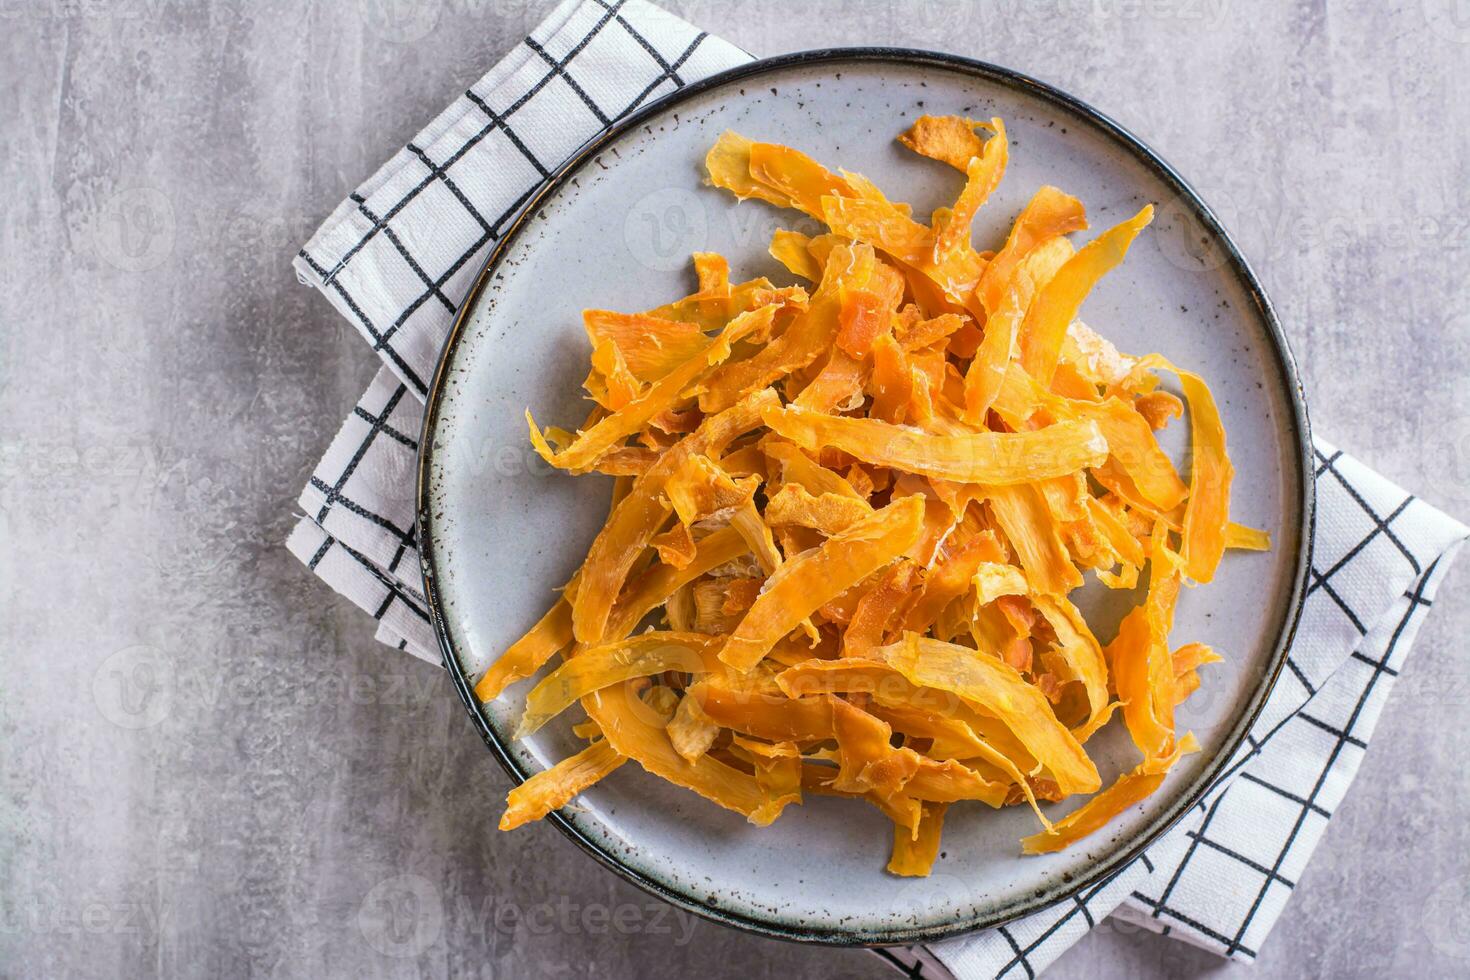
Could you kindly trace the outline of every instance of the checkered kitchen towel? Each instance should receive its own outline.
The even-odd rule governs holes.
[[[425,389],[458,303],[497,237],[551,170],[612,121],[653,99],[752,57],[642,0],[565,0],[534,32],[336,209],[295,260],[300,279],[320,289],[380,355],[384,365],[339,432],[300,498],[303,515],[287,544],[316,574],[379,621],[379,640],[435,663],[439,658],[421,592],[413,527],[415,460]],[[1241,751],[1199,808],[1132,865],[1075,899],[983,934],[877,954],[918,977],[1033,976],[1109,914],[1238,959],[1255,956],[1354,777],[1385,702],[1466,528],[1328,445],[1316,445],[1318,512],[1314,567],[1302,621],[1285,674]]]

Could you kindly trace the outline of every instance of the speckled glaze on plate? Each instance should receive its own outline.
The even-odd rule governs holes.
[[[765,830],[629,764],[549,819],[588,852],[638,885],[696,914],[773,937],[834,944],[892,944],[936,939],[995,925],[1071,896],[1121,867],[1189,809],[1239,745],[1279,673],[1298,616],[1309,561],[1313,504],[1306,412],[1291,355],[1262,289],[1217,221],[1182,180],[1143,144],[1079,100],[1010,71],[952,56],[893,49],[840,49],[771,58],[685,88],[624,122],[572,159],[502,240],[460,311],[429,394],[419,478],[419,526],[426,589],[447,668],[479,732],[518,782],[580,748],[565,717],[523,743],[509,740],[530,681],[483,706],[471,696],[472,680],[551,603],[606,517],[610,480],[549,473],[529,449],[522,413],[528,405],[542,424],[573,424],[587,411],[579,389],[588,362],[582,308],[642,309],[692,291],[689,252],[712,249],[730,257],[733,276],[791,279],[764,251],[776,226],[812,231],[810,220],[704,186],[701,161],[724,128],[801,148],[826,163],[862,173],[923,216],[958,193],[961,175],[900,148],[892,138],[922,112],[1004,117],[1013,144],[1007,177],[976,223],[977,242],[998,242],[1025,201],[1042,182],[1058,185],[1086,203],[1094,234],[1154,201],[1159,214],[1128,257],[1089,297],[1084,317],[1127,352],[1157,351],[1204,374],[1219,399],[1237,472],[1232,517],[1271,530],[1276,547],[1268,554],[1229,553],[1214,584],[1183,595],[1173,638],[1208,642],[1227,656],[1180,711],[1180,725],[1196,732],[1204,751],[1183,760],[1156,795],[1067,852],[1041,857],[1020,857],[1018,839],[1036,828],[1025,806],[994,811],[976,803],[950,809],[940,858],[928,879],[899,879],[885,873],[891,827],[871,806],[814,797]],[[1136,758],[1117,720],[1087,746],[1107,782]],[[1078,602],[1104,638],[1135,597],[1090,587]],[[1164,444],[1182,463],[1188,427],[1175,423]]]

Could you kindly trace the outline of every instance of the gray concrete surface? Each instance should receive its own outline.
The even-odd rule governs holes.
[[[299,486],[376,364],[326,302],[294,282],[288,259],[340,197],[545,14],[549,2],[431,0],[424,6],[129,0],[19,0],[0,5],[4,200],[0,377],[0,760],[0,976],[329,976],[885,977],[885,968],[862,952],[807,950],[664,914],[545,826],[502,837],[492,828],[506,786],[438,671],[374,646],[366,619],[311,580],[282,547]],[[1248,3],[1243,0],[1089,0],[869,3],[685,0],[674,8],[757,53],[845,43],[894,43],[950,49],[1021,68],[1085,97],[1147,138],[1222,210],[1275,297],[1303,364],[1318,430],[1461,517],[1470,514],[1470,328],[1464,272],[1470,255],[1470,16],[1453,2]],[[1466,975],[1470,854],[1466,636],[1470,573],[1463,563],[1448,582],[1356,785],[1256,967],[1257,977]],[[1165,939],[1103,927],[1054,966],[1056,977],[1246,974]],[[418,897],[420,932],[396,933],[390,901]]]

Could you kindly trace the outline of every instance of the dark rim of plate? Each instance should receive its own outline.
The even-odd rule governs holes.
[[[997,910],[933,925],[859,930],[817,926],[803,927],[711,906],[687,888],[653,878],[622,863],[617,855],[581,832],[558,811],[546,818],[596,860],[651,894],[703,918],[768,937],[808,943],[847,946],[884,946],[934,941],[997,926],[1081,894],[1131,862],[1198,804],[1241,745],[1280,675],[1298,625],[1306,587],[1315,532],[1314,464],[1307,411],[1295,361],[1268,297],[1232,238],[1190,185],[1154,151],[1106,115],[1072,95],[1013,70],[952,54],[893,47],[824,48],[758,60],[691,83],[621,120],[577,151],[552,174],[497,243],[455,316],[428,392],[421,442],[417,490],[417,522],[424,590],[446,669],[478,732],[499,762],[518,785],[531,776],[503,745],[473,692],[474,683],[462,666],[443,616],[436,581],[435,528],[429,494],[442,390],[464,327],[497,266],[526,222],[572,175],[609,144],[650,119],[694,97],[726,85],[789,68],[846,63],[890,63],[947,70],[976,77],[1035,96],[1088,121],[1143,162],[1192,209],[1197,220],[1223,249],[1225,261],[1256,305],[1256,313],[1267,328],[1281,380],[1290,397],[1301,478],[1298,502],[1304,526],[1288,610],[1262,684],[1209,768],[1173,806],[1127,846],[1100,860],[1094,867],[1055,888]]]

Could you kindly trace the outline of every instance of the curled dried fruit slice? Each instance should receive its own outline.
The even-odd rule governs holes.
[[[716,639],[701,634],[672,632],[650,632],[628,639],[611,642],[580,651],[539,682],[527,695],[527,705],[514,736],[518,740],[532,734],[561,712],[585,696],[622,682],[665,672],[702,673],[719,668],[714,656],[717,646]]]
[[[896,824],[894,833],[892,855],[886,869],[891,873],[902,876],[928,876],[939,853],[944,816],[949,804],[928,802],[923,804],[921,814],[913,831]]]
[[[1064,793],[1092,793],[1101,785],[1097,770],[1073,735],[1056,719],[1045,697],[1016,671],[997,658],[966,647],[909,634],[901,641],[877,652],[912,683],[954,693],[965,702],[1001,721],[1052,775]]]
[[[573,641],[571,604],[564,598],[557,600],[537,624],[521,638],[504,651],[475,685],[475,696],[482,701],[493,700],[512,683],[532,675],[555,654]]]
[[[611,748],[660,778],[693,791],[717,804],[750,817],[765,803],[765,796],[752,777],[706,755],[690,762],[675,751],[662,725],[645,706],[635,705],[636,697],[622,686],[613,686],[583,699],[582,703],[589,716],[600,725]]]
[[[1066,422],[1027,432],[1008,433],[988,432],[941,436],[872,419],[832,416],[792,406],[770,409],[762,414],[766,425],[786,438],[813,452],[827,445],[866,462],[954,482],[1003,485],[1034,482],[1100,464],[1107,456],[1107,442],[1094,422]]]
[[[947,164],[964,173],[972,159],[981,155],[985,142],[975,131],[986,124],[958,116],[935,116],[926,114],[919,117],[908,130],[897,138],[900,143],[919,154]]]
[[[1014,272],[1034,250],[1069,233],[1087,228],[1084,206],[1075,198],[1051,186],[1043,186],[1036,193],[1016,221],[1004,245],[987,266],[977,287],[977,293],[986,311],[992,314],[998,309]]]
[[[768,579],[765,589],[727,640],[719,655],[722,661],[739,670],[751,670],[777,642],[826,603],[892,561],[914,544],[922,530],[923,503],[915,498],[903,498],[827,540],[820,547],[790,559]]]
[[[1102,828],[1114,817],[1151,795],[1163,781],[1167,771],[1154,771],[1141,766],[1120,776],[1114,783],[1047,830],[1023,839],[1022,844],[1023,854],[1040,854],[1058,851]],[[1180,743],[1178,751],[1169,762],[1170,767],[1183,753],[1198,751],[1198,745],[1192,735],[1187,735]]]
[[[994,134],[985,144],[980,154],[971,158],[966,165],[966,184],[954,206],[941,223],[936,221],[937,231],[933,255],[935,265],[943,265],[951,256],[970,249],[971,228],[974,217],[998,185],[1004,173],[1008,158],[1008,142],[1004,126],[1000,118],[994,118],[989,125]]]
[[[796,744],[792,742],[767,743],[735,735],[732,739],[732,750],[736,751],[752,765],[756,782],[766,798],[761,807],[749,817],[750,822],[758,826],[766,826],[773,822],[788,805],[802,803],[802,760]]]
[[[1077,314],[1083,301],[1101,277],[1121,263],[1135,237],[1153,219],[1153,205],[1147,205],[1134,217],[1110,229],[1081,249],[1057,273],[1036,298],[1027,314],[1021,337],[1022,364],[1030,374],[1044,384],[1050,383],[1067,329]]]
[[[701,353],[709,341],[699,324],[666,319],[645,313],[624,314],[606,310],[587,310],[583,312],[584,327],[595,349],[601,349],[601,345],[610,344],[632,375],[639,381],[650,382],[663,377],[676,367]]]
[[[1105,655],[1112,669],[1115,688],[1123,705],[1124,716],[1130,735],[1147,762],[1156,762],[1170,756],[1175,750],[1174,708],[1178,701],[1174,667],[1167,643],[1182,577],[1177,561],[1169,554],[1161,532],[1156,532],[1150,559],[1150,584],[1144,603],[1131,611],[1120,624],[1117,636],[1107,647]]]
[[[622,765],[627,759],[616,751],[606,740],[598,740],[581,751],[534,775],[508,793],[506,809],[499,822],[498,829],[506,832],[526,823],[540,819],[553,810],[559,809],[580,793]]]
[[[596,643],[603,639],[612,606],[634,563],[661,527],[671,509],[662,492],[668,480],[688,455],[717,452],[760,423],[761,408],[779,403],[775,393],[764,389],[724,412],[706,419],[697,431],[667,450],[647,472],[637,479],[626,495],[619,501],[590,548],[579,575],[588,588],[579,588],[573,607],[574,636],[582,643]]]

